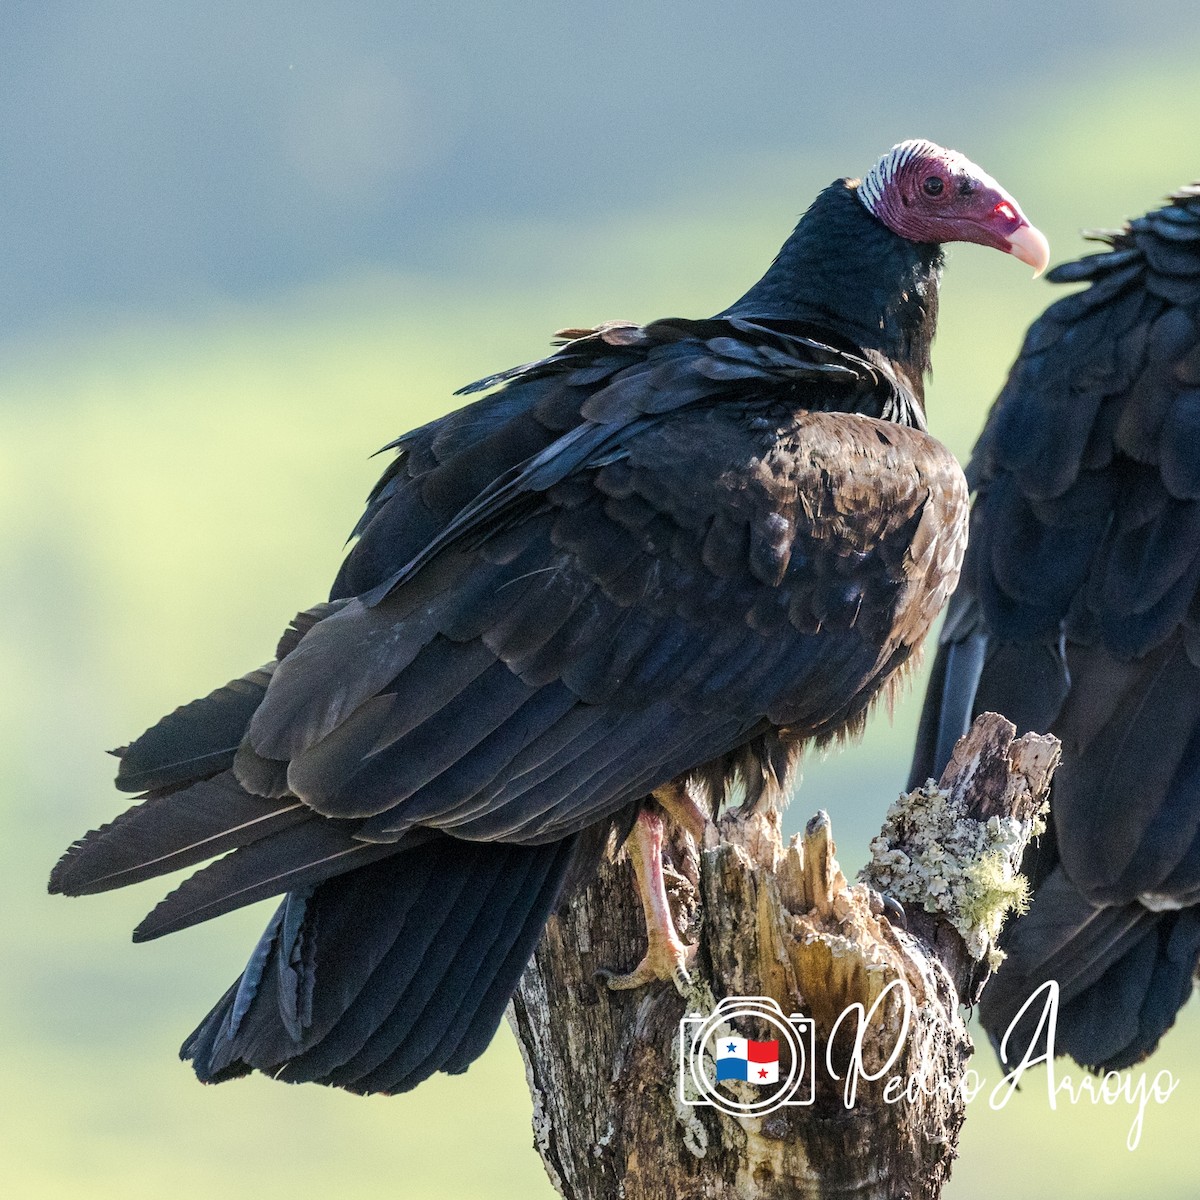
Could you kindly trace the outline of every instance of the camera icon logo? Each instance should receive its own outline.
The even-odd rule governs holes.
[[[764,1116],[786,1105],[811,1105],[815,1098],[815,1028],[811,1019],[798,1014],[785,1015],[779,1005],[769,997],[731,997],[722,1000],[711,1015],[689,1014],[681,1019],[679,1033],[679,1099],[684,1105],[710,1105],[732,1116]],[[743,1036],[747,1029],[761,1035],[758,1039]]]

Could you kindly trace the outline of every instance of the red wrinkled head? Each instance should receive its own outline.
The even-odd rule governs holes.
[[[916,243],[972,242],[1007,252],[1034,267],[1035,276],[1044,272],[1049,260],[1048,240],[1026,219],[1015,199],[984,171],[960,153],[917,138],[897,144],[875,164],[859,184],[858,195],[868,210],[894,233]]]

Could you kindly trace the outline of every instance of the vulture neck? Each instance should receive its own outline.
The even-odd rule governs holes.
[[[857,181],[840,180],[823,190],[809,208],[762,279],[720,316],[753,316],[805,321],[819,326],[866,349],[877,350],[904,373],[919,403],[923,404],[924,380],[930,369],[930,350],[936,327],[939,279],[944,258],[940,244],[916,244],[892,232],[868,211],[857,197]]]

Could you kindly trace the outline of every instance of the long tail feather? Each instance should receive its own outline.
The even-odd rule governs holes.
[[[576,840],[536,847],[465,842],[438,836],[410,855],[405,847],[373,847],[391,856],[290,896],[269,926],[244,973],[181,1048],[204,1082],[218,1082],[256,1069],[291,1082],[314,1081],[362,1092],[407,1090],[438,1070],[463,1071],[488,1044],[569,873]]]
[[[271,663],[216,690],[207,696],[184,705],[158,722],[122,751],[116,784],[120,790],[128,792],[152,791],[176,786],[213,775],[229,767],[251,717],[262,701],[276,664]]]
[[[1106,1070],[1124,1070],[1151,1054],[1192,992],[1194,969],[1200,949],[1200,911],[1190,908],[1157,916],[1141,940],[1106,971],[1098,981],[1061,1009],[1058,1030],[1058,1049],[1086,1066]]]
[[[248,795],[227,772],[165,796],[152,796],[99,829],[90,832],[68,849],[51,873],[50,892],[77,896],[97,893],[167,874],[277,833],[311,816],[311,812],[295,797],[274,801]]]
[[[361,842],[351,834],[355,823],[326,821],[309,812],[305,821],[234,851],[184,880],[134,929],[134,941],[142,942],[175,932],[280,893],[302,889],[396,852],[396,844]],[[420,833],[409,840],[414,845]]]
[[[1122,1069],[1152,1051],[1190,992],[1200,941],[1200,912],[1193,908],[1155,913],[1138,903],[1105,907],[1093,905],[1070,883],[1059,866],[1039,888],[1031,910],[1007,931],[1004,944],[1008,957],[981,997],[980,1017],[995,1047],[1011,1028],[1009,1060],[1046,1049],[1046,1030],[1033,1042],[1042,1007],[1035,1003],[1018,1022],[1015,1018],[1031,995],[1048,980],[1056,980],[1060,990],[1055,1049],[1094,1069]]]

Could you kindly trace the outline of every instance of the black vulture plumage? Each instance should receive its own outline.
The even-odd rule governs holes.
[[[966,565],[948,613],[913,764],[913,781],[937,775],[954,739],[975,712],[999,710],[1024,730],[1052,731],[1063,740],[1063,760],[1051,791],[1051,827],[1024,864],[1034,888],[1031,908],[1004,933],[1007,960],[984,994],[980,1015],[997,1043],[1034,990],[1052,978],[1061,988],[1056,1050],[1094,1068],[1123,1068],[1151,1053],[1189,995],[1200,946],[1200,185],[1191,186],[1117,233],[1099,235],[1108,249],[1054,269],[1050,280],[1087,286],[1052,305],[1032,326],[976,448],[967,474],[976,493]],[[1030,1044],[1032,1023],[1016,1027],[1009,1058]]]
[[[52,890],[83,895],[221,858],[190,876],[147,917],[134,936],[150,939],[276,893],[286,897],[243,974],[182,1048],[202,1080],[217,1081],[255,1070],[367,1092],[403,1092],[436,1071],[461,1072],[487,1045],[550,912],[630,827],[652,793],[680,780],[719,800],[734,777],[752,794],[782,790],[799,746],[860,728],[869,707],[914,655],[957,578],[965,534],[967,488],[955,460],[925,432],[922,402],[942,256],[938,235],[981,242],[1041,264],[1045,245],[1007,194],[963,158],[923,142],[898,148],[866,180],[837,181],[819,196],[761,282],[719,317],[573,331],[556,354],[463,389],[491,394],[392,443],[397,455],[372,494],[329,601],[297,616],[271,663],[164,718],[122,753],[117,787],[146,794],[140,804],[72,846],[53,873]],[[906,188],[905,219],[926,221],[903,237],[877,217]],[[922,203],[917,188],[936,174],[945,187]]]

